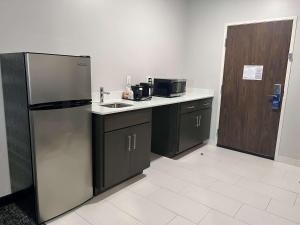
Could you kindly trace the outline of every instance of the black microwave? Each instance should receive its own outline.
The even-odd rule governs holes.
[[[186,91],[186,79],[154,79],[153,91],[153,95],[155,96],[166,97],[176,97],[184,95]]]

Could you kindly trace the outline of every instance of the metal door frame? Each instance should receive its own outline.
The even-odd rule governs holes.
[[[217,126],[215,144],[218,142],[218,135],[220,115],[221,107],[222,91],[224,71],[225,64],[226,48],[226,43],[228,27],[230,26],[243,25],[261,23],[268,22],[272,22],[288,20],[293,20],[293,26],[292,30],[290,48],[289,53],[292,54],[294,53],[294,49],[296,33],[297,24],[298,16],[290,16],[292,17],[287,17],[271,19],[267,19],[248,21],[239,22],[231,23],[226,23],[224,29],[223,47],[222,54],[221,66],[220,85],[218,89],[217,113],[216,120]],[[293,60],[288,60],[286,75],[285,81],[284,94],[282,101],[281,112],[278,130],[274,160],[279,161],[278,156],[279,158],[279,151],[283,125],[286,106],[287,97],[291,71]]]

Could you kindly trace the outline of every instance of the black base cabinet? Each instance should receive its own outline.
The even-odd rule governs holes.
[[[151,138],[151,123],[152,109],[147,109],[145,110],[140,110],[101,116],[102,115],[93,114],[93,135],[94,181],[94,194],[96,195],[104,191],[109,188],[114,186],[127,179],[142,172],[146,168],[150,166]]]
[[[206,140],[209,139],[212,107],[212,98],[199,100],[164,106],[153,108],[153,117],[152,122],[153,126],[152,131],[152,152],[168,157],[173,157],[178,154],[191,148],[201,144]]]
[[[180,117],[179,134],[179,152],[185,151],[186,150],[200,143],[201,142],[200,137],[200,131],[198,127],[198,122],[199,110],[194,112],[182,114]]]

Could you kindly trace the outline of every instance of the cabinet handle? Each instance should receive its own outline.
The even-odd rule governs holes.
[[[133,135],[133,150],[136,150],[136,136],[138,135],[134,134]]]
[[[131,149],[131,135],[129,135],[128,138],[128,150],[130,153]]]
[[[187,107],[187,109],[194,109],[196,107],[194,106],[191,106]]]
[[[205,103],[201,106],[209,106],[210,104],[210,102],[206,103]]]
[[[196,118],[196,128],[198,128],[199,119],[197,115]]]
[[[199,120],[198,118],[199,123],[198,121],[198,127],[200,127],[201,123],[202,115],[199,115]]]

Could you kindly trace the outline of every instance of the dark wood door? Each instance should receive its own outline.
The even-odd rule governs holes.
[[[104,184],[105,188],[110,187],[122,181],[129,177],[129,171],[130,153],[131,149],[130,148],[132,143],[131,132],[131,128],[124,128],[126,129],[115,130],[117,131],[108,132],[104,134],[104,139],[105,144],[104,149]]]
[[[150,123],[146,123],[144,124],[135,126],[131,128],[132,141],[132,145],[130,157],[129,171],[131,176],[141,172],[146,168],[150,166],[150,162],[151,142],[151,127]]]
[[[179,142],[179,150],[180,152],[188,149],[200,143],[201,142],[199,132],[199,123],[198,118],[199,120],[200,111],[196,111],[190,113],[182,114],[180,120]]]
[[[219,126],[218,145],[224,147],[255,154],[270,158],[274,158],[281,110],[272,110],[272,97],[274,84],[282,84],[282,91],[284,88],[293,23],[292,20],[281,21],[242,25],[232,26],[228,26],[227,35],[225,61],[220,115]],[[247,80],[243,79],[244,65],[263,65],[263,73],[262,80]]]

